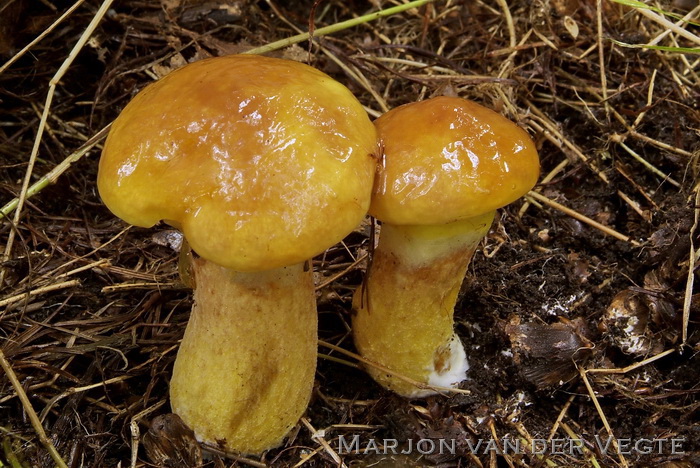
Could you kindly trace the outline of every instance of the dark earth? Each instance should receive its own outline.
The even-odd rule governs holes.
[[[305,466],[406,467],[410,466],[545,467],[700,467],[700,339],[697,276],[699,115],[698,43],[700,10],[695,2],[660,0],[656,12],[608,0],[439,1],[275,51],[268,55],[300,60],[319,68],[350,88],[374,117],[398,105],[439,95],[458,95],[497,110],[524,127],[538,144],[542,168],[537,194],[502,209],[471,264],[455,312],[456,329],[465,344],[471,367],[463,392],[408,401],[375,385],[356,358],[326,347],[326,342],[354,353],[350,332],[351,295],[361,282],[366,262],[354,262],[370,250],[370,220],[313,262],[317,282],[321,341],[314,394],[306,415],[284,445],[259,457],[243,457],[197,446],[188,431],[169,416],[168,381],[191,306],[191,292],[178,281],[175,232],[165,224],[149,229],[129,227],[102,206],[95,184],[102,130],[141,88],[170,71],[197,59],[240,52],[303,32],[397,5],[400,1],[257,1],[119,0],[113,3],[55,88],[31,178],[32,185],[98,134],[97,145],[24,202],[18,222],[13,207],[4,206],[1,228],[0,347],[5,361],[0,379],[0,467],[52,467],[51,444],[69,467]],[[51,81],[102,4],[88,0],[0,74],[0,192],[3,206],[20,195]],[[0,65],[12,58],[72,5],[62,0],[7,0],[0,5]],[[583,440],[582,450],[505,451],[504,441],[520,440],[528,450],[532,439]],[[454,440],[454,453],[399,453],[426,441]],[[359,434],[359,453],[338,455],[340,435],[349,440]],[[625,439],[657,441],[657,451],[625,450]],[[629,47],[658,37],[667,50]],[[656,19],[665,15],[687,33],[670,32]],[[40,417],[47,439],[32,424],[29,407]],[[600,448],[612,431],[619,445]],[[680,441],[675,450],[659,439]],[[587,219],[614,230],[605,232]]]

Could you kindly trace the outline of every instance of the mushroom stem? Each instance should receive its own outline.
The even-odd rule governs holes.
[[[309,401],[314,379],[317,348],[317,322],[312,273],[303,263],[262,272],[239,272],[219,266],[202,258],[192,259],[192,271],[196,285],[193,310],[175,361],[170,390],[172,408],[195,433],[198,440],[244,453],[257,453],[278,446],[303,413]]]
[[[443,225],[401,226],[384,223],[381,228],[380,239],[368,270],[365,284],[356,291],[353,301],[355,313],[352,321],[355,344],[363,356],[388,368],[394,372],[427,385],[453,387],[465,379],[468,366],[463,346],[453,329],[453,315],[458,293],[471,258],[480,241],[486,234],[493,220],[494,211],[484,215]],[[421,397],[436,393],[432,390],[418,388],[402,380],[370,367],[369,372],[375,380],[390,390],[408,397]]]

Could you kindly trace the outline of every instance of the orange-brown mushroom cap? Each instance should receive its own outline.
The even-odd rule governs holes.
[[[362,219],[369,205],[375,164],[376,132],[363,108],[348,89],[321,72],[298,62],[255,56],[236,55],[198,61],[180,69],[144,89],[126,107],[114,123],[100,159],[98,186],[103,201],[115,214],[131,224],[149,227],[163,219],[181,228],[193,249],[205,259],[239,271],[266,270],[307,260],[342,239]]]
[[[440,97],[398,107],[380,117],[375,123],[385,156],[379,167],[370,213],[384,222],[397,225],[442,224],[470,218],[493,211],[514,201],[523,195],[536,183],[539,173],[539,161],[535,146],[527,133],[512,122],[495,112],[473,102],[459,98]]]

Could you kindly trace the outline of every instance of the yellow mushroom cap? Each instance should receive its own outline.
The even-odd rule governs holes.
[[[314,68],[292,61],[256,56],[234,55],[198,61],[175,71],[144,89],[129,103],[115,121],[107,138],[99,165],[98,188],[104,203],[118,216],[132,224],[148,228],[163,219],[182,229],[194,251],[208,260],[238,271],[260,271],[297,263],[310,258],[339,241],[361,221],[369,205],[375,168],[376,132],[362,106],[347,88]]]
[[[534,186],[539,175],[539,161],[535,145],[525,131],[498,113],[465,99],[448,97],[439,97],[401,106],[386,113],[374,122],[385,154],[377,173],[370,213],[381,221],[397,225],[443,224],[470,218],[493,211],[518,199]]]

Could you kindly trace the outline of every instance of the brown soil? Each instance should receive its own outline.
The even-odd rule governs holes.
[[[386,108],[437,95],[460,95],[502,112],[528,130],[539,146],[543,181],[535,190],[573,213],[533,199],[519,201],[502,210],[471,265],[456,310],[457,331],[465,343],[471,366],[464,393],[407,401],[376,386],[355,359],[322,346],[313,398],[305,418],[315,430],[325,429],[326,449],[302,423],[285,446],[255,459],[220,453],[205,459],[205,466],[334,467],[339,438],[359,435],[360,445],[398,439],[398,451],[422,440],[456,440],[456,454],[383,454],[381,449],[341,456],[347,466],[635,466],[700,467],[700,338],[697,287],[686,287],[696,271],[698,200],[696,179],[700,124],[697,54],[623,47],[613,41],[643,45],[665,31],[661,25],[631,7],[603,0],[599,35],[595,0],[510,1],[506,15],[502,1],[442,1],[316,39],[307,54],[308,41],[269,54],[308,62],[348,86],[376,117]],[[95,188],[99,144],[24,203],[17,225],[12,211],[0,226],[0,251],[11,241],[0,287],[0,348],[17,379],[0,373],[0,467],[55,466],[28,414],[29,404],[40,417],[49,441],[70,467],[193,466],[197,451],[182,430],[164,456],[155,456],[153,447],[163,447],[164,415],[168,413],[167,387],[178,343],[187,322],[192,295],[177,279],[177,254],[168,242],[174,231],[164,224],[152,229],[130,228],[103,207]],[[245,51],[307,29],[314,2],[163,0],[159,2],[116,1],[56,87],[30,182],[39,180],[109,124],[138,89],[190,60]],[[0,190],[4,204],[19,196],[51,80],[101,5],[89,0],[0,75]],[[369,249],[368,224],[315,260],[322,341],[355,351],[348,335],[352,291],[360,284],[365,263],[352,263]],[[11,0],[0,8],[0,63],[11,58],[71,6],[69,1]],[[514,454],[472,448],[481,440],[547,439],[553,430],[553,440],[583,439],[586,453]],[[315,5],[316,29],[401,2],[326,0]],[[607,439],[609,428],[618,439],[680,439],[682,449],[624,453],[624,446],[601,451],[594,438]],[[692,40],[673,33],[659,41],[663,46],[698,47]],[[661,7],[682,16],[696,5],[662,0]],[[618,232],[618,238],[575,217],[582,215]],[[683,26],[691,35],[700,33],[697,23]],[[608,87],[601,89],[601,63]],[[611,374],[590,369],[623,369]]]

